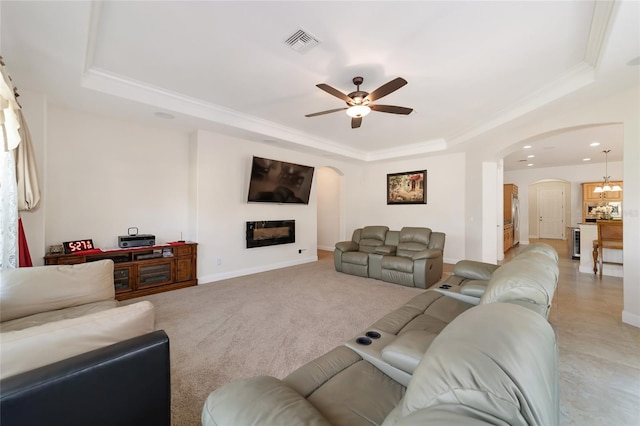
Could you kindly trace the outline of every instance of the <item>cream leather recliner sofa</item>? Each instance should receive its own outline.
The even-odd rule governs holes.
[[[155,330],[155,314],[153,304],[144,301],[121,307],[116,300],[113,275],[114,267],[112,260],[104,260],[85,264],[46,266],[3,270],[0,274],[0,379],[11,376],[151,332]]]
[[[336,243],[334,253],[334,264],[337,271],[354,275],[382,280],[388,282],[412,287],[427,288],[441,279],[443,270],[443,253],[445,241],[445,234],[423,227],[404,227],[399,231],[393,231],[385,226],[367,226],[354,230],[351,240]]]
[[[534,251],[522,254],[500,268],[501,272],[490,277],[484,293],[475,304],[431,289],[413,298],[405,305],[386,315],[358,336],[294,371],[282,380],[265,376],[242,380],[225,385],[212,392],[203,405],[202,425],[314,424],[319,425],[379,425],[388,426],[433,424],[444,425],[530,425],[551,426],[559,424],[558,375],[558,350],[554,332],[546,318],[557,283],[557,259]]]

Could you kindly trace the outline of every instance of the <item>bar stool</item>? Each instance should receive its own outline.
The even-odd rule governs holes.
[[[603,249],[610,249],[623,250],[623,221],[601,220],[596,221],[598,239],[593,241],[594,274],[597,274],[599,267],[599,277],[602,278],[603,268],[603,264],[609,264],[622,265],[622,262],[605,261],[603,257]]]

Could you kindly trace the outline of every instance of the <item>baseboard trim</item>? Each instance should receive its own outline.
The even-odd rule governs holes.
[[[634,314],[627,311],[623,311],[622,314],[622,322],[640,328],[640,315]]]
[[[325,251],[329,251],[333,252],[335,249],[335,247],[331,246],[319,246],[321,245],[317,246],[317,249]]]
[[[318,259],[317,255],[289,261],[279,263],[232,271],[229,272],[198,277],[198,281],[199,285],[242,276],[250,275],[254,274],[287,267],[294,266],[317,261]]]

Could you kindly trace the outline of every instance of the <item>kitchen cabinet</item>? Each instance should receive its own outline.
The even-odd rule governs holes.
[[[593,222],[597,219],[596,215],[590,213],[593,208],[610,202],[613,203],[621,203],[623,199],[622,191],[611,191],[599,193],[594,192],[595,188],[602,185],[602,181],[597,182],[585,182],[581,184],[582,188],[582,223]],[[610,186],[618,185],[623,189],[623,181],[610,181]]]

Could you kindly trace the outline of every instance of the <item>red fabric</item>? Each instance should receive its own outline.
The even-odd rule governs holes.
[[[19,263],[19,267],[32,267],[33,265],[29,250],[28,245],[21,218],[19,218],[18,223],[18,241]]]

